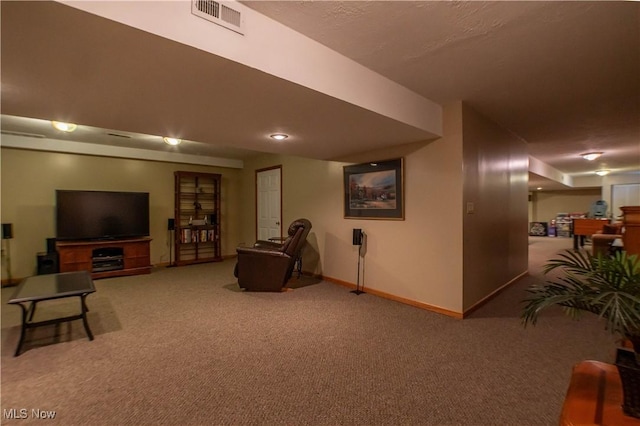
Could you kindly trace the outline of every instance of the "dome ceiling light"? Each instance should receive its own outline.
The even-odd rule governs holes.
[[[273,139],[280,141],[284,140],[288,138],[288,135],[281,133],[275,133],[277,134],[272,134],[269,136]]]
[[[589,161],[592,161],[600,157],[603,153],[604,152],[588,152],[590,153],[585,153],[580,155],[585,159]]]

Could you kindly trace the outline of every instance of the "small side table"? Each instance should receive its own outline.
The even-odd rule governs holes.
[[[619,374],[616,366],[596,361],[582,361],[574,367],[569,387],[565,399],[560,419],[559,426],[592,425],[640,426],[640,419],[624,415],[622,408],[623,396]]]

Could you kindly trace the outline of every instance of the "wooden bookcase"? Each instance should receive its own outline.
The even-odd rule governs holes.
[[[635,254],[640,255],[640,206],[624,206],[619,208],[623,211],[623,221],[625,230],[623,234],[623,242],[624,250],[629,254]]]
[[[175,264],[179,266],[196,263],[221,261],[220,208],[221,174],[215,174],[178,171],[174,173],[175,179]]]

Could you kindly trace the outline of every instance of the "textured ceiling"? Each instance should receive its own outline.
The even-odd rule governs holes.
[[[528,141],[531,155],[567,173],[576,174],[590,173],[594,166],[577,158],[578,154],[590,151],[606,151],[598,164],[617,170],[640,170],[640,4],[633,2],[431,2],[243,1],[247,5],[426,97],[442,104],[461,99]]]
[[[247,1],[242,3],[440,104],[462,100],[528,142],[531,155],[565,173],[581,176],[603,166],[617,172],[640,171],[640,2],[425,2]],[[17,116],[64,119],[122,132],[164,135],[174,131],[196,144],[187,148],[199,154],[241,158],[254,152],[272,152],[326,159],[425,139],[428,135],[418,129],[243,65],[53,2],[2,2],[2,113]],[[278,145],[264,136],[279,130],[297,135]],[[587,151],[605,151],[604,157],[589,164],[577,156]],[[122,140],[104,141],[104,131],[101,143],[122,144]],[[3,130],[12,120],[4,119]],[[215,92],[208,81],[216,81]]]

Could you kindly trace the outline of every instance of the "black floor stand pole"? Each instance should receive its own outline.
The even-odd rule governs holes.
[[[166,267],[174,267],[176,266],[173,261],[172,258],[172,253],[173,239],[173,235],[175,231],[170,231],[170,262],[168,266]]]
[[[358,295],[362,294],[365,292],[364,291],[359,289],[360,275],[360,262],[361,258],[360,253],[360,248],[359,246],[358,255],[358,267],[357,278],[356,289],[350,292]]]

